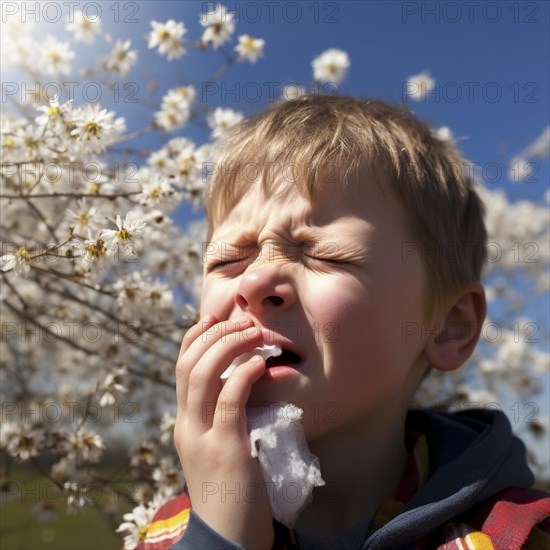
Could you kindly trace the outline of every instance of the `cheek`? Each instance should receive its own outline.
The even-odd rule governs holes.
[[[210,314],[214,314],[218,320],[226,320],[231,313],[234,303],[232,289],[231,285],[220,282],[213,284],[206,282],[202,286],[200,301],[200,315]]]
[[[420,310],[418,293],[406,287],[396,287],[391,279],[383,281],[369,280],[360,282],[355,279],[350,279],[344,284],[332,284],[327,291],[331,298],[317,308],[315,316],[320,325],[322,337],[321,346],[325,357],[326,375],[330,378],[335,377],[339,379],[342,373],[355,379],[368,377],[370,383],[402,377],[408,367],[412,364],[420,350],[402,337],[405,319],[418,324]]]

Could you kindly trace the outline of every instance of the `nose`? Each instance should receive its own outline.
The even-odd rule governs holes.
[[[259,258],[245,270],[241,277],[235,298],[235,302],[241,310],[256,314],[275,309],[282,311],[292,306],[297,298],[294,285],[284,273],[284,268],[289,260],[279,253],[266,255],[263,250]]]

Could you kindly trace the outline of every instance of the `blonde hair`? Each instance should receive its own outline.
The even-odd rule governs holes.
[[[393,107],[381,101],[333,95],[307,95],[295,100],[280,101],[267,110],[245,120],[231,129],[223,140],[217,164],[208,183],[205,196],[209,241],[217,224],[223,220],[255,180],[261,179],[263,192],[267,195],[274,192],[274,173],[284,174],[286,182],[291,181],[302,195],[314,203],[316,195],[323,190],[353,194],[354,190],[351,181],[377,185],[384,193],[388,188],[402,205],[411,239],[408,252],[420,253],[425,267],[425,320],[429,319],[436,308],[453,292],[470,283],[480,281],[485,258],[487,239],[484,218],[485,209],[471,179],[466,172],[464,159],[450,142],[437,138],[429,125],[420,121],[403,107]],[[366,173],[373,177],[351,177]]]

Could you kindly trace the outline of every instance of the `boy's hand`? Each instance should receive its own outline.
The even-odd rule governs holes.
[[[207,524],[222,536],[249,549],[267,550],[272,547],[274,539],[271,509],[262,475],[257,460],[251,456],[250,440],[247,430],[246,405],[253,383],[259,379],[266,368],[264,359],[249,361],[237,367],[225,382],[219,377],[236,357],[262,344],[261,330],[254,335],[250,330],[255,330],[252,321],[244,318],[218,323],[213,314],[203,318],[187,332],[183,340],[176,368],[177,402],[177,414],[174,435],[175,443],[184,472],[193,509]]]

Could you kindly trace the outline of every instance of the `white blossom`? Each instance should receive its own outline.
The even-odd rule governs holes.
[[[171,309],[174,299],[173,293],[164,282],[157,280],[153,280],[149,279],[144,286],[144,299],[151,309],[151,314],[154,316],[161,310]]]
[[[126,393],[128,390],[123,383],[124,378],[128,375],[128,371],[127,367],[117,368],[114,372],[109,372],[99,388],[102,394],[98,405],[101,407],[114,405],[116,402],[116,398],[119,393]]]
[[[209,114],[207,120],[209,126],[212,130],[212,137],[215,139],[222,137],[225,131],[229,128],[242,121],[244,117],[241,113],[229,108],[225,108],[217,107],[214,111]]]
[[[79,428],[76,432],[72,433],[66,435],[66,439],[64,444],[64,448],[67,453],[67,459],[78,464],[85,461],[94,462],[98,461],[104,448],[104,444],[102,438],[97,434],[83,428]]]
[[[30,264],[31,256],[29,251],[24,246],[20,246],[15,252],[4,255],[0,258],[0,271],[7,272],[13,270],[18,275],[22,274],[27,275],[30,269]]]
[[[82,231],[96,228],[98,210],[97,207],[89,205],[86,198],[77,200],[77,210],[67,208],[66,211],[68,215],[68,221],[70,225],[72,225]]]
[[[63,486],[67,499],[67,507],[66,511],[68,515],[76,515],[86,505],[87,499],[87,487],[74,481],[66,481]]]
[[[188,183],[196,179],[200,176],[200,159],[195,145],[192,141],[183,139],[179,142],[178,152],[174,160],[174,174],[178,180],[183,182]]]
[[[71,107],[72,100],[60,105],[58,99],[55,98],[50,100],[48,106],[40,106],[36,109],[42,113],[42,114],[35,118],[35,121],[38,126],[47,127],[52,130],[58,130],[65,127],[66,123],[64,120],[66,117],[70,117]]]
[[[529,158],[545,159],[550,157],[550,126],[546,126],[540,135],[525,147],[525,149],[517,156],[521,157],[531,159]]]
[[[184,478],[180,463],[176,465],[172,456],[161,457],[158,467],[153,470],[152,477],[159,489],[164,489],[165,493],[170,495],[174,495],[181,491],[184,482]]]
[[[32,18],[12,17],[7,16],[2,22],[2,31],[0,34],[0,50],[2,53],[2,68],[22,66],[27,67],[29,61],[40,47],[40,46],[33,41],[32,36],[36,29],[37,24]]]
[[[28,424],[19,424],[12,432],[9,436],[7,445],[7,449],[10,454],[22,461],[28,460],[30,458],[38,455],[45,438],[45,431]]]
[[[126,309],[130,308],[132,312],[137,311],[142,305],[144,295],[143,291],[145,284],[142,274],[138,270],[126,275],[124,278],[119,279],[113,283],[113,289],[116,293],[118,305],[122,309]]]
[[[88,227],[88,237],[84,242],[82,249],[81,260],[81,265],[83,269],[91,270],[92,269],[98,270],[105,266],[108,251],[104,241],[101,237],[93,238]]]
[[[164,443],[170,442],[173,438],[173,434],[175,427],[176,419],[174,415],[170,413],[165,411],[162,417],[160,426],[161,432],[160,441]]]
[[[152,31],[150,31],[148,38],[148,48],[153,48],[158,47],[159,54],[166,54],[168,60],[176,59],[184,55],[186,52],[181,43],[183,37],[187,31],[183,22],[176,22],[173,18],[164,23],[161,23],[155,20],[151,21]]]
[[[169,174],[174,168],[174,164],[173,159],[170,158],[170,154],[167,148],[163,148],[159,150],[151,153],[147,159],[147,163],[152,169],[157,170],[164,174]]]
[[[433,91],[435,88],[435,82],[428,72],[426,71],[409,77],[406,85],[407,95],[417,101],[424,101],[427,93]]]
[[[119,137],[125,129],[125,123],[123,118],[114,119],[115,111],[107,111],[107,109],[103,109],[97,104],[88,104],[83,108],[73,110],[73,120],[74,128],[71,133],[82,147],[84,152],[91,152],[98,153],[103,151]]]
[[[294,100],[299,98],[306,94],[306,89],[303,87],[296,84],[288,84],[283,87],[282,96],[283,100]]]
[[[127,40],[123,42],[121,40],[117,40],[109,55],[105,59],[104,63],[107,70],[113,71],[125,76],[136,63],[138,58],[137,50],[131,50],[131,41]]]
[[[151,525],[154,516],[158,510],[166,501],[171,495],[164,494],[160,491],[151,502],[146,505],[141,504],[136,507],[129,513],[123,515],[124,522],[120,524],[116,531],[121,532],[127,531],[129,533],[124,536],[124,546],[125,550],[133,550],[144,540]]]
[[[263,49],[265,44],[265,40],[252,37],[246,34],[238,36],[238,44],[234,47],[238,54],[239,61],[247,60],[253,63],[255,63],[259,57],[263,55]]]
[[[161,104],[161,110],[154,113],[154,119],[156,124],[167,131],[173,131],[182,127],[187,123],[191,114],[191,106],[195,99],[196,92],[193,86],[183,86],[169,90],[163,97]]]
[[[337,49],[328,49],[313,60],[311,64],[314,72],[313,78],[317,81],[337,84],[345,78],[348,69],[350,65],[350,61],[347,52]]]
[[[48,35],[44,43],[40,48],[40,53],[41,59],[40,68],[43,68],[49,75],[69,74],[71,71],[70,61],[75,58],[75,53],[69,49],[69,42],[62,42],[50,35]]]
[[[143,442],[132,450],[131,455],[130,464],[133,466],[143,467],[144,466],[151,466],[157,462],[157,456],[154,445],[148,442]]]
[[[82,41],[91,44],[95,42],[96,35],[101,34],[101,21],[99,16],[90,17],[79,10],[72,13],[72,21],[69,19],[66,25],[66,29],[73,32],[75,41]]]
[[[200,15],[200,24],[206,28],[202,35],[201,39],[203,43],[212,45],[215,50],[221,45],[230,39],[235,30],[235,24],[234,20],[235,14],[228,11],[224,5],[218,4],[212,9]]]
[[[443,126],[433,130],[433,136],[442,141],[444,141],[452,143],[454,142],[454,137],[452,132],[449,127],[445,126]]]
[[[133,212],[129,212],[122,221],[121,215],[117,215],[115,223],[118,229],[108,229],[101,231],[100,236],[105,241],[105,245],[107,249],[107,254],[112,255],[119,251],[128,253],[134,257],[138,251],[139,241],[138,237],[142,234],[146,226],[145,221],[138,217]]]
[[[142,192],[139,198],[140,204],[147,205],[157,205],[166,201],[173,195],[174,191],[167,178],[160,174],[152,174],[148,180],[142,183]]]

